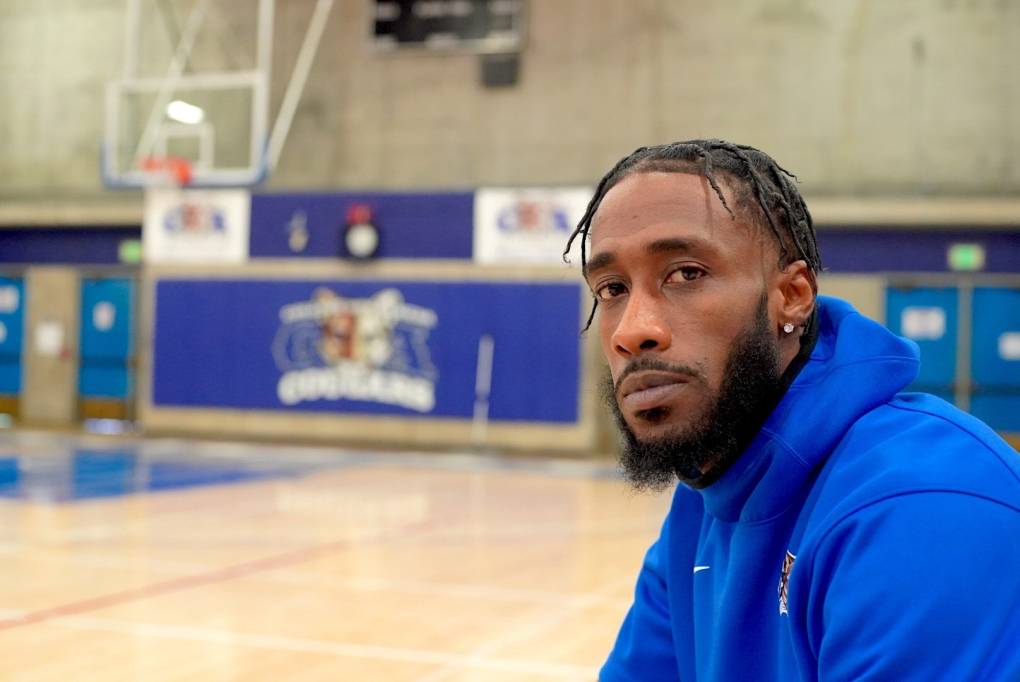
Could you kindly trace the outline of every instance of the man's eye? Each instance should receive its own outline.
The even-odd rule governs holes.
[[[667,281],[675,281],[679,278],[685,281],[694,281],[704,276],[706,272],[703,268],[696,266],[684,266],[674,270],[667,279]]]
[[[626,289],[623,284],[616,282],[612,282],[601,286],[595,291],[595,295],[598,300],[608,300],[626,293]]]

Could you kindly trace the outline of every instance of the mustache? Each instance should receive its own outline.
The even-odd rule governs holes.
[[[614,395],[618,395],[621,384],[631,374],[641,371],[658,371],[686,376],[695,379],[705,381],[705,376],[703,370],[689,365],[673,364],[652,358],[637,358],[626,366],[624,370],[612,385]]]

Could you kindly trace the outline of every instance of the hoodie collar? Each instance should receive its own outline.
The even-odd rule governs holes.
[[[784,511],[793,500],[809,475],[824,460],[854,422],[867,412],[886,402],[915,378],[920,363],[916,345],[893,334],[877,323],[862,316],[848,302],[820,295],[817,302],[818,318],[818,337],[811,355],[749,446],[716,482],[700,490],[707,511],[721,520],[731,522],[753,522],[766,520]]]

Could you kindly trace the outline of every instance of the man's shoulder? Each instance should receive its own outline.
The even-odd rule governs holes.
[[[822,679],[856,679],[865,668],[881,679],[991,679],[987,671],[1017,670],[1016,649],[1002,646],[1002,632],[1015,633],[1020,625],[1015,612],[1020,586],[1013,575],[1020,556],[1020,500],[1020,455],[979,421],[934,397],[903,393],[857,419],[816,476],[789,549],[795,560],[787,585],[791,631]]]
[[[815,483],[815,521],[830,524],[867,507],[905,495],[922,495],[932,492],[932,504],[939,504],[945,494],[975,496],[1020,509],[1020,455],[983,422],[936,397],[919,393],[902,393],[858,419],[834,450]]]
[[[877,475],[875,481],[885,480],[888,485],[922,486],[937,485],[968,490],[975,489],[1002,488],[1012,494],[1020,494],[1020,454],[984,423],[943,400],[924,393],[901,393],[857,421],[833,456],[844,459],[846,463],[871,468]]]

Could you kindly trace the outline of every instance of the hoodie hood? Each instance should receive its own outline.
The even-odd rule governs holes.
[[[807,477],[821,464],[854,422],[866,413],[885,403],[915,379],[919,366],[919,352],[916,344],[893,334],[881,325],[861,315],[848,302],[819,295],[817,302],[819,328],[817,341],[809,359],[747,449],[717,481],[701,490],[706,510],[720,520],[731,522],[759,522],[783,512],[794,499]]]

